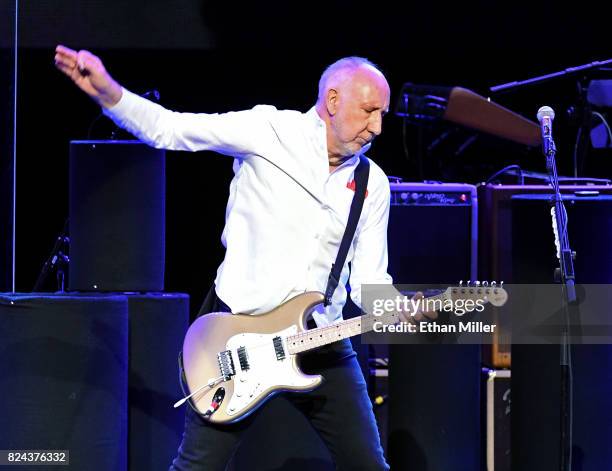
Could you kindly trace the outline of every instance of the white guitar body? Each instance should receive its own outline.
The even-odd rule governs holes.
[[[311,309],[324,299],[320,293],[312,292],[298,296],[268,313],[255,316],[224,313],[211,313],[200,317],[189,328],[183,344],[183,365],[187,387],[192,393],[201,388],[191,399],[192,405],[202,414],[206,414],[220,388],[223,388],[224,395],[217,409],[207,417],[210,422],[229,423],[240,420],[252,412],[270,396],[281,391],[310,391],[322,383],[321,375],[307,375],[301,372],[297,363],[297,354],[290,352],[291,346],[287,344],[287,337],[306,331],[305,324]],[[220,361],[225,361],[226,365],[221,365]]]

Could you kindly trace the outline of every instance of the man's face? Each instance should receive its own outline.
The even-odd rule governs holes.
[[[353,72],[348,80],[334,90],[330,90],[330,96],[328,104],[331,109],[329,136],[329,152],[343,158],[353,155],[380,134],[382,129],[382,118],[388,112],[390,96],[389,87],[384,77],[377,71],[367,68],[360,68]]]

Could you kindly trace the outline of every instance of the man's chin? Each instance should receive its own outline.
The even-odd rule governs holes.
[[[353,153],[353,154],[358,153],[364,153],[369,150],[372,144],[370,143],[372,142],[367,142],[362,145],[358,144],[357,143],[357,148]]]
[[[371,147],[371,143],[366,143],[362,146],[360,142],[355,141],[348,144],[344,146],[343,157],[351,157],[356,154],[365,152]]]
[[[350,149],[352,153],[352,155],[359,152],[365,147],[369,147],[370,146],[364,142],[366,141],[357,141],[355,142],[350,144]]]

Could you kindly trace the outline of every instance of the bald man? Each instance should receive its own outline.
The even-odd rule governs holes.
[[[55,64],[80,88],[99,104],[113,121],[149,145],[159,148],[191,151],[210,150],[233,157],[234,178],[231,182],[222,241],[227,251],[201,312],[225,311],[255,315],[265,313],[297,295],[309,291],[324,292],[346,225],[355,189],[354,173],[361,156],[381,132],[383,116],[388,112],[390,96],[389,85],[380,70],[366,58],[344,57],[328,67],[321,76],[316,105],[305,113],[260,105],[249,110],[219,114],[198,114],[173,112],[134,94],[122,87],[108,74],[99,58],[89,52],[57,46]],[[300,356],[301,367],[307,374],[322,374],[325,379],[323,385],[309,393],[287,395],[292,403],[305,414],[328,447],[339,470],[383,470],[387,468],[365,382],[350,342],[345,340]],[[362,283],[389,284],[392,278],[387,274],[387,228],[390,200],[388,180],[381,169],[371,161],[365,204],[336,290],[329,307],[318,306],[312,314],[318,327],[330,325],[342,319],[342,309],[346,301],[350,262],[351,299],[360,307]],[[187,407],[184,438],[170,470],[223,470],[240,442],[242,434],[258,413],[236,424],[220,426],[211,424]]]

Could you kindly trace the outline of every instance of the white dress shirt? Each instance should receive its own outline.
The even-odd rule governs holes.
[[[332,264],[335,260],[346,224],[354,191],[350,187],[361,151],[330,173],[329,168],[325,125],[314,108],[305,113],[260,105],[249,110],[219,114],[185,113],[173,112],[123,89],[122,99],[104,114],[146,143],[157,148],[192,151],[211,150],[234,158],[234,177],[231,182],[224,229],[221,238],[226,250],[225,257],[217,272],[215,283],[218,296],[236,313],[259,314],[269,311],[288,299],[307,291],[324,292]],[[351,262],[350,284],[352,300],[361,307],[361,283],[392,283],[387,271],[387,229],[390,201],[390,191],[386,174],[371,160],[368,191],[358,226],[331,305],[317,308],[313,315],[318,326],[328,325],[341,319],[349,273],[348,262]]]

